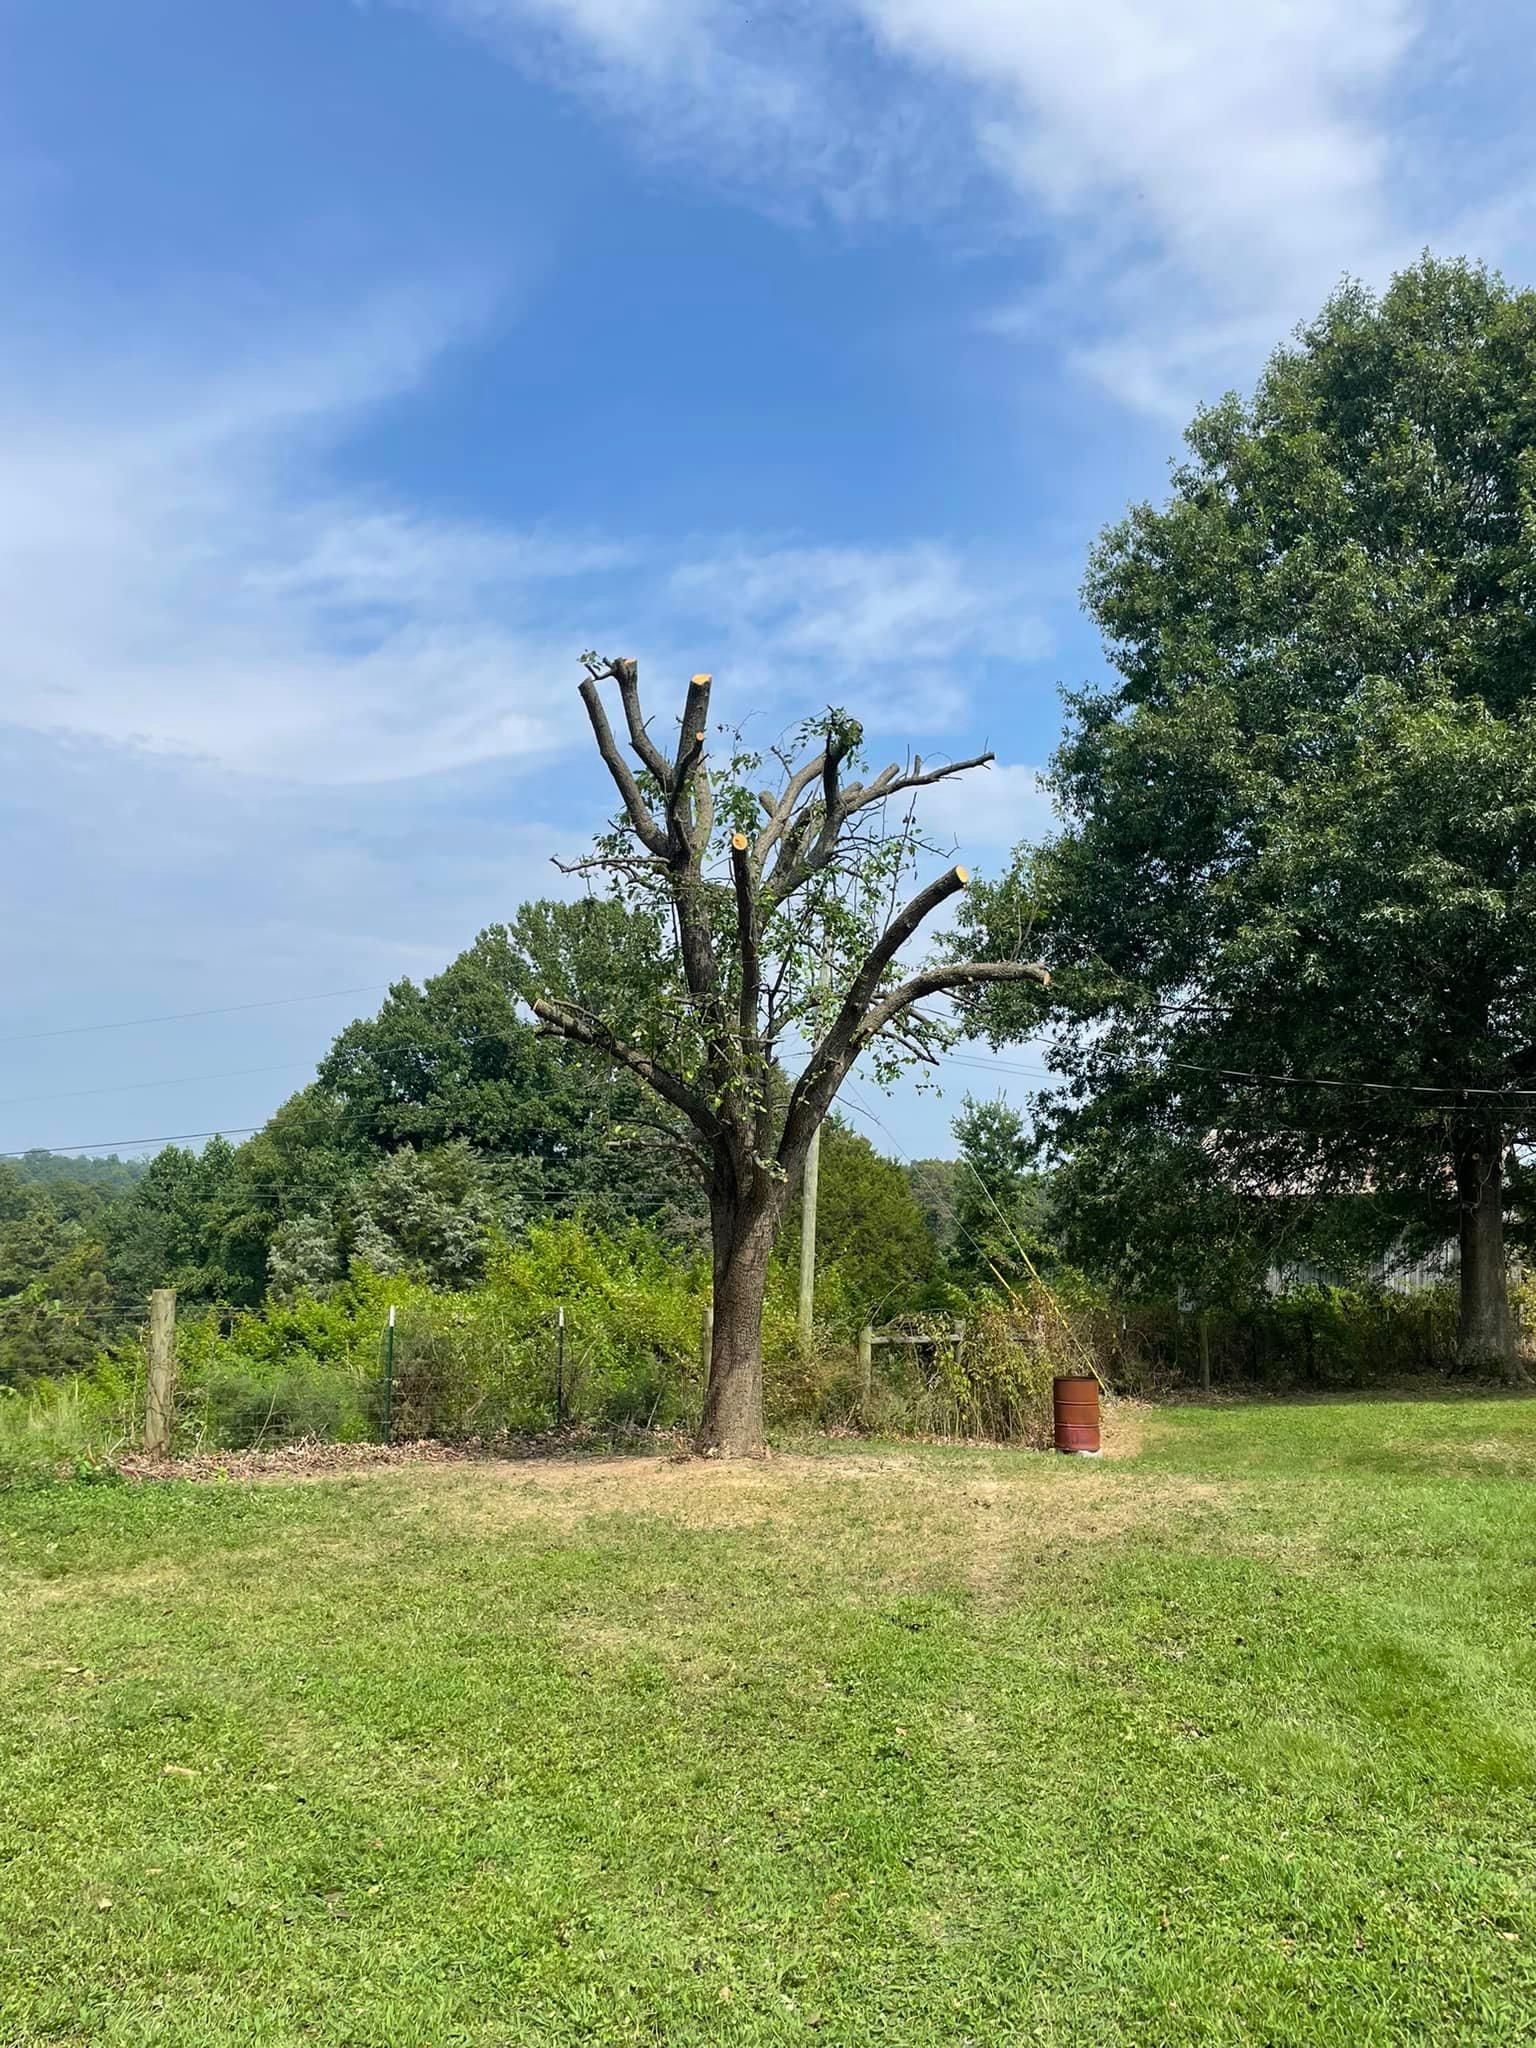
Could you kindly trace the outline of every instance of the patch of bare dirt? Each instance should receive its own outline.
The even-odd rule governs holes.
[[[824,1552],[828,1569],[846,1569],[851,1548],[861,1568],[892,1586],[923,1585],[936,1567],[948,1570],[987,1605],[1002,1603],[1035,1570],[1128,1534],[1205,1516],[1232,1494],[1229,1487],[1136,1469],[1134,1462],[1151,1411],[1142,1403],[1121,1400],[1105,1405],[1103,1459],[1066,1459],[1047,1452],[977,1447],[943,1453],[865,1448],[779,1453],[755,1460],[701,1460],[671,1449],[614,1454],[568,1436],[558,1451],[542,1438],[531,1455],[515,1455],[506,1447],[298,1445],[278,1451],[212,1454],[173,1462],[128,1461],[131,1478],[289,1482],[361,1477],[392,1487],[392,1506],[405,1522],[422,1516],[492,1540],[499,1530],[535,1524],[562,1538],[592,1522],[623,1516],[654,1517],[691,1530],[781,1532],[802,1556]]]
[[[287,1480],[327,1479],[396,1469],[514,1462],[531,1465],[543,1462],[566,1464],[595,1454],[598,1440],[582,1429],[573,1429],[526,1439],[450,1444],[424,1440],[396,1444],[336,1443],[309,1438],[281,1447],[237,1451],[217,1450],[158,1460],[133,1452],[114,1460],[114,1469],[131,1481]],[[651,1440],[681,1447],[683,1440],[657,1436]]]
[[[541,1438],[535,1455],[512,1455],[507,1448],[299,1444],[279,1450],[220,1453],[169,1461],[126,1460],[122,1469],[133,1480],[291,1482],[360,1477],[399,1484],[401,1513],[426,1512],[485,1529],[533,1519],[567,1530],[595,1517],[652,1514],[689,1528],[721,1530],[794,1523],[803,1538],[807,1523],[827,1514],[844,1542],[848,1513],[882,1551],[935,1547],[968,1560],[964,1575],[980,1589],[1012,1575],[1016,1553],[1043,1538],[1073,1543],[1105,1541],[1221,1498],[1224,1488],[1160,1474],[1155,1477],[1130,1471],[1149,1412],[1143,1404],[1120,1401],[1105,1410],[1105,1459],[1062,1459],[1046,1452],[989,1450],[941,1458],[919,1451],[786,1452],[751,1460],[703,1460],[680,1455],[558,1451]]]
[[[786,1455],[746,1463],[621,1457],[525,1466],[482,1464],[468,1472],[426,1467],[415,1475],[399,1508],[493,1536],[497,1530],[531,1522],[564,1535],[598,1518],[639,1514],[700,1531],[761,1530],[771,1539],[781,1534],[801,1559],[824,1555],[829,1571],[865,1570],[893,1588],[918,1588],[946,1569],[987,1605],[1002,1604],[1030,1573],[1099,1544],[1210,1514],[1231,1492],[1217,1483],[1138,1473],[1127,1465],[1022,1452],[955,1461],[908,1454]]]

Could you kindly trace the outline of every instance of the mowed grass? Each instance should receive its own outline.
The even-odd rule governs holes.
[[[1021,1453],[829,1447],[746,1469],[646,1459],[397,1469],[316,1483],[76,1485],[0,1498],[0,2042],[428,2048],[533,2043],[1501,2043],[1536,2040],[1536,1401],[1467,1399],[1179,1409],[1123,1422],[1125,1455],[1095,1463]]]

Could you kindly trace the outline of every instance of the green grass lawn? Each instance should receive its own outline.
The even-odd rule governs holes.
[[[1186,1409],[1144,1416],[1136,1454],[1095,1463],[1019,1453],[827,1446],[752,1469],[634,1459],[556,1466],[411,1467],[315,1483],[63,1486],[0,1496],[0,2042],[426,2048],[541,2043],[1441,2043],[1536,2042],[1536,1401],[1463,1399]]]

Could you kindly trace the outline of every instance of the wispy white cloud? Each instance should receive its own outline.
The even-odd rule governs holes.
[[[677,568],[670,579],[670,595],[687,610],[704,610],[730,618],[737,633],[765,636],[782,654],[857,668],[908,661],[936,664],[966,653],[1028,660],[1046,651],[1042,626],[1024,606],[999,598],[1003,580],[941,545],[919,543],[882,549],[789,546],[769,549],[739,545]]]
[[[152,374],[134,361],[75,361],[41,380],[27,362],[0,369],[0,426],[9,454],[0,482],[0,599],[9,625],[0,653],[0,696],[11,724],[193,757],[261,776],[341,784],[453,766],[491,751],[535,754],[558,743],[531,684],[543,650],[516,597],[534,577],[542,589],[558,569],[537,539],[418,520],[325,490],[323,451],[371,406],[408,390],[460,331],[457,305],[442,306],[434,326],[417,305],[406,315],[384,303],[334,327],[324,340],[255,362],[238,355],[201,374],[174,360]],[[487,594],[495,574],[504,572],[513,597],[497,604]]]
[[[453,766],[491,751],[533,754],[557,744],[531,683],[542,650],[517,620],[476,609],[459,589],[452,530],[431,537],[435,565],[418,568],[447,587],[435,599],[383,598],[366,574],[349,583],[338,559],[358,546],[346,512],[330,505],[323,525],[215,443],[179,454],[70,444],[36,447],[9,463],[0,489],[0,596],[8,621],[0,678],[8,719],[31,729],[95,736],[138,748],[194,755],[257,774],[301,781],[363,781]],[[306,565],[333,557],[322,582]],[[361,509],[355,521],[365,536],[375,514]],[[39,503],[50,508],[45,529],[32,518]]]
[[[977,111],[977,137],[1009,178],[1048,208],[1080,223],[1118,199],[1123,222],[1155,235],[1161,248],[1210,281],[1259,272],[1312,285],[1320,248],[1342,254],[1378,238],[1384,214],[1385,143],[1371,115],[1371,99],[1402,58],[1412,33],[1408,0],[1363,0],[1343,11],[1326,0],[1253,0],[1237,9],[1220,0],[1096,0],[1070,9],[1042,3],[999,7],[994,0],[857,0],[876,32],[916,63],[940,66],[968,80],[987,100]]]
[[[1041,784],[1040,771],[1031,765],[1001,762],[933,786],[922,795],[921,818],[926,829],[938,838],[951,840],[959,853],[980,865],[991,866],[1020,843],[1038,841],[1051,830],[1056,816],[1050,799]]]
[[[875,720],[900,718],[928,731],[960,715],[969,667],[983,658],[1025,659],[1041,650],[1041,631],[1017,601],[1005,564],[987,573],[943,546],[818,547],[745,538],[665,545],[645,533],[560,532],[426,512],[336,485],[332,446],[371,406],[407,394],[461,329],[445,311],[435,351],[419,316],[391,328],[377,313],[261,370],[238,359],[221,369],[122,382],[108,363],[77,364],[73,385],[40,396],[35,378],[0,374],[0,428],[9,456],[0,480],[0,695],[10,724],[192,759],[268,780],[337,786],[440,774],[491,761],[527,767],[583,740],[563,679],[591,641],[641,651],[684,674],[703,664],[731,673],[733,698],[789,715],[841,696]]]
[[[1365,0],[1343,11],[1328,0],[1156,0],[1096,0],[1076,8],[954,0],[937,9],[909,0],[859,0],[895,48],[968,79],[977,93],[977,142],[1031,211],[1056,228],[1067,254],[1045,286],[1046,309],[1069,360],[1133,408],[1178,417],[1255,367],[1288,326],[1311,311],[1344,271],[1377,273],[1402,252],[1390,185],[1390,128],[1384,97],[1412,45],[1416,14],[1408,0]]]
[[[738,697],[759,705],[806,707],[839,700],[875,727],[916,732],[946,731],[960,721],[986,662],[1025,664],[1045,656],[1052,644],[1040,616],[1020,593],[1017,567],[931,543],[855,548],[734,542],[689,559],[674,570],[665,587],[665,608],[677,629],[693,628],[731,670]]]
[[[933,120],[933,98],[850,0],[771,0],[746,7],[737,0],[386,0],[480,37],[495,54],[585,100],[604,127],[620,130],[648,156],[672,162],[704,162],[713,181],[750,194],[755,205],[775,215],[803,215],[810,207],[849,223],[917,211],[927,214],[976,187],[976,165],[962,127]]]
[[[401,0],[484,36],[496,50],[594,100],[648,152],[689,158],[775,212],[805,194],[840,215],[950,216],[973,246],[980,213],[998,230],[1024,228],[1050,251],[1041,276],[999,308],[1001,330],[1032,333],[1132,407],[1172,415],[1253,372],[1269,347],[1347,271],[1377,278],[1425,243],[1453,242],[1468,225],[1497,231],[1479,250],[1495,259],[1529,239],[1521,210],[1508,204],[1512,168],[1486,106],[1469,125],[1437,129],[1422,110],[1424,76],[1433,72],[1448,121],[1469,97],[1469,74],[1489,75],[1490,37],[1421,0],[1247,0],[1084,0],[1071,8],[1043,0],[766,0],[752,7],[702,0]],[[1475,196],[1466,191],[1469,153],[1488,174]],[[1493,10],[1516,43],[1520,17],[1502,5]],[[1517,133],[1520,113],[1512,98],[1504,127]]]

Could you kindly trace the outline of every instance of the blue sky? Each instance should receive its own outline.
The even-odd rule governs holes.
[[[991,777],[934,805],[931,821],[984,870],[1046,818],[1033,778],[1059,727],[1059,690],[1102,667],[1075,596],[1090,538],[1133,497],[1157,492],[1191,407],[1241,383],[1346,270],[1378,281],[1423,246],[1483,256],[1532,281],[1532,46],[1525,9],[1231,0],[778,0],[0,0],[0,233],[9,315],[0,339],[1,893],[5,922],[0,1149],[255,1125],[304,1077],[334,1031],[398,974],[425,975],[554,877],[608,807],[573,691],[579,650],[633,651],[658,702],[697,668],[767,736],[829,700],[859,711],[879,752],[997,749]],[[942,1149],[960,1093],[1018,1077],[956,1067],[941,1098],[861,1094],[907,1151]],[[74,1027],[294,996],[325,999],[118,1031]]]

